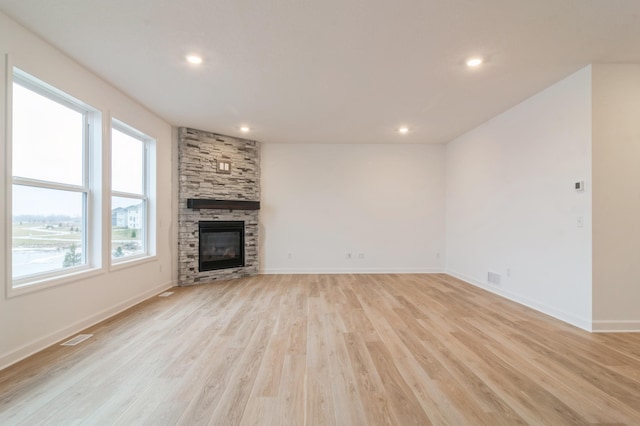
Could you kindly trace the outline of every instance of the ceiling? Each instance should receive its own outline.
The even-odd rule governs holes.
[[[260,0],[0,0],[0,9],[171,123],[213,132],[246,137],[268,143],[445,143],[460,135],[577,70],[590,63],[640,63],[640,0]],[[486,62],[476,70],[467,68],[464,60],[471,55],[483,56]],[[199,53],[205,61],[199,66],[189,65],[184,58],[188,53]],[[411,130],[404,136],[396,131],[403,124]],[[251,126],[249,135],[240,134],[241,125]]]

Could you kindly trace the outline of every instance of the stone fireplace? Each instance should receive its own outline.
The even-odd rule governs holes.
[[[255,141],[246,140],[187,128],[179,128],[179,238],[178,242],[179,264],[179,285],[184,286],[210,282],[216,280],[238,278],[257,274],[259,269],[258,242],[258,217],[260,182],[259,144]]]

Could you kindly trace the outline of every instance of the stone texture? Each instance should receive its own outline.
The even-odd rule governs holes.
[[[258,211],[207,209],[196,210],[187,208],[187,198],[205,198],[209,199],[259,201],[260,187],[260,159],[258,142],[186,128],[179,128],[179,235],[178,241],[179,265],[179,285],[185,286],[226,279],[238,278],[258,274],[259,269],[258,240]],[[245,221],[245,267],[202,272],[198,272],[198,222],[203,220],[226,221]],[[231,173],[217,173],[217,164],[221,160],[231,162]]]

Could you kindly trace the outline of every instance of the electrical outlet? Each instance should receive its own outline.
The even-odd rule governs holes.
[[[358,259],[365,259],[365,254],[363,253],[359,253],[358,255]]]
[[[489,284],[494,284],[492,285],[500,286],[500,280],[501,276],[499,274],[492,272],[488,272],[488,276],[487,281]]]
[[[287,257],[290,261],[292,258],[292,253],[288,253]]]

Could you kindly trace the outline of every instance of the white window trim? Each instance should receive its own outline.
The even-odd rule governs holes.
[[[7,54],[5,88],[6,92],[5,119],[6,138],[5,163],[6,175],[5,184],[5,255],[3,260],[5,267],[6,298],[9,298],[77,281],[105,273],[100,257],[101,225],[100,205],[102,204],[100,194],[102,166],[93,149],[99,153],[102,145],[100,135],[102,126],[100,111],[14,65]],[[85,265],[25,276],[14,279],[12,272],[12,253],[13,249],[12,238],[12,188],[14,184],[51,189],[59,189],[85,193],[85,205],[84,244],[86,248],[83,252]],[[13,86],[14,82],[56,102],[82,113],[84,118],[83,135],[83,186],[71,185],[13,176],[12,164],[13,160],[12,146],[13,142]]]
[[[156,259],[155,250],[155,239],[151,234],[154,223],[151,219],[152,199],[155,195],[152,188],[153,184],[151,174],[155,168],[152,164],[152,152],[151,145],[156,143],[155,139],[122,121],[112,117],[111,120],[111,128],[109,140],[111,142],[112,132],[114,129],[143,142],[144,149],[143,160],[143,183],[144,193],[143,195],[111,190],[109,201],[109,214],[111,214],[111,201],[112,197],[122,197],[142,200],[143,204],[144,226],[141,230],[143,237],[144,251],[140,254],[114,259],[111,253],[112,241],[112,221],[108,220],[109,226],[107,250],[110,268],[110,271],[118,270],[148,262]],[[112,169],[112,164],[110,160],[109,174],[111,179]],[[111,145],[109,151],[111,157]]]

